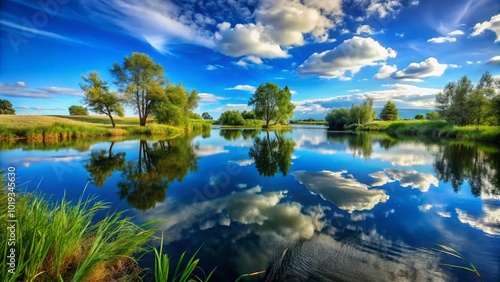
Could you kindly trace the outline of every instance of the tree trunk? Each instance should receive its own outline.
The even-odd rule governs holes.
[[[147,117],[143,116],[144,117],[140,117],[140,126],[145,126],[146,124]]]
[[[110,114],[107,115],[111,118],[110,119],[112,124],[113,129],[114,127],[115,129],[116,125],[114,121],[113,116]]]

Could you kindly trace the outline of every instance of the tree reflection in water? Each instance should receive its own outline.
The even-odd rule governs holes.
[[[484,195],[500,195],[500,150],[489,148],[481,148],[478,146],[470,146],[463,144],[447,144],[449,145],[440,146],[438,151],[435,156],[434,167],[434,171],[438,179],[446,183],[450,183],[457,193],[460,189],[466,180],[470,186],[472,194],[477,197]]]
[[[295,143],[293,139],[284,137],[284,134],[274,131],[275,138],[270,138],[270,134],[268,130],[265,138],[255,137],[253,146],[249,151],[249,156],[254,159],[256,168],[260,175],[271,177],[275,175],[279,170],[283,176],[286,176],[291,165],[291,160],[294,149]]]
[[[219,131],[219,135],[223,137],[226,140],[231,141],[239,139],[242,137],[245,141],[251,138],[255,138],[262,131],[259,129],[222,129]]]
[[[112,149],[115,143],[116,142],[111,142],[110,146],[108,151],[104,150],[95,150],[91,152],[90,158],[84,166],[90,175],[89,177],[90,183],[98,187],[102,188],[107,178],[111,176],[114,171],[119,171],[125,169],[125,153],[121,152],[113,155]]]
[[[392,138],[385,134],[377,134],[364,132],[356,133],[347,133],[331,132],[327,132],[327,139],[336,143],[342,143],[347,142],[347,145],[351,151],[352,150],[354,156],[358,156],[363,157],[366,161],[370,158],[374,151],[373,146],[378,141],[379,146],[387,150],[394,146],[398,144],[398,140]]]

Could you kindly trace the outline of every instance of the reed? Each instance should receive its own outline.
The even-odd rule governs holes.
[[[92,197],[84,199],[82,195],[78,201],[74,204],[65,197],[60,201],[52,203],[42,197],[29,194],[21,194],[16,197],[16,218],[18,223],[16,231],[16,243],[17,265],[15,274],[7,274],[7,236],[4,232],[0,233],[0,239],[3,255],[1,259],[3,281],[107,281],[111,279],[121,279],[138,280],[140,270],[133,255],[146,251],[143,247],[150,239],[155,231],[146,229],[152,222],[139,226],[132,222],[130,218],[123,216],[123,212],[112,213],[96,223],[92,221],[96,215],[109,208],[107,204]],[[0,220],[5,223],[7,219],[7,209],[6,205],[0,205]],[[0,194],[0,202],[7,202],[7,194],[3,188]]]
[[[473,272],[478,278],[481,281],[483,281],[481,276],[479,272],[475,266],[464,256],[456,250],[448,246],[437,244],[439,248],[433,248],[433,250],[437,251],[444,254],[459,258],[467,264],[467,266],[458,265],[454,264],[448,264],[446,263],[441,265],[459,269],[461,269]]]

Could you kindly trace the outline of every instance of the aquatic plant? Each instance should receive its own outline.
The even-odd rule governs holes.
[[[464,266],[452,264],[448,264],[446,263],[441,265],[464,270],[470,271],[476,274],[480,281],[483,281],[481,276],[479,272],[475,266],[464,256],[459,252],[451,247],[439,244],[436,244],[440,247],[438,248],[432,248],[436,251],[452,256],[456,257],[462,260],[468,264],[468,266]]]

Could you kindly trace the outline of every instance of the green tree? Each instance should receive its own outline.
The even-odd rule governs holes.
[[[384,106],[381,111],[379,115],[381,120],[385,120],[385,121],[389,120],[389,121],[398,119],[398,110],[395,104],[389,100]]]
[[[424,120],[425,118],[426,117],[422,114],[417,114],[415,117],[416,120]]]
[[[295,105],[291,101],[291,91],[286,85],[284,89],[280,89],[276,84],[269,82],[268,83],[260,85],[250,99],[248,103],[249,106],[253,106],[253,110],[257,118],[263,119],[266,122],[265,127],[269,127],[269,123],[273,120],[275,124],[282,123],[292,116]]]
[[[4,100],[0,99],[0,114],[7,114],[11,115],[15,114],[15,110],[13,107],[13,106],[10,101],[6,100]]]
[[[219,119],[219,124],[224,125],[244,125],[244,120],[240,113],[236,110],[229,110],[222,113],[222,114]]]
[[[431,111],[426,113],[426,119],[431,120],[436,120],[440,119],[440,116],[438,112],[436,111]]]
[[[349,124],[350,120],[351,120],[350,116],[350,112],[348,109],[344,108],[338,108],[340,109],[335,109],[326,115],[325,120],[326,120],[328,124],[330,129],[337,130],[343,130],[345,125]]]
[[[82,106],[77,105],[73,105],[68,108],[70,116],[80,115],[87,116],[88,116],[88,112],[87,108],[86,108]]]
[[[94,112],[98,114],[102,114],[107,115],[110,119],[113,129],[116,125],[112,115],[116,115],[120,117],[124,117],[124,110],[121,104],[121,100],[116,92],[110,92],[109,87],[107,82],[100,79],[97,72],[93,71],[89,73],[88,77],[82,76],[84,83],[81,83],[80,86],[85,95],[83,102],[85,104]]]
[[[131,106],[139,116],[140,126],[145,126],[148,117],[152,112],[156,106],[165,100],[165,91],[163,86],[165,85],[164,68],[159,64],[155,64],[151,58],[145,54],[133,52],[129,57],[125,57],[121,65],[115,62],[110,72],[116,80],[114,82],[125,95],[125,102]]]
[[[471,110],[467,107],[468,103],[467,101],[473,89],[472,83],[468,77],[464,76],[457,82],[450,82],[447,84],[442,92],[436,95],[436,102],[439,114],[447,121],[455,125],[464,126],[470,123],[471,117]]]
[[[370,122],[374,120],[375,115],[375,111],[373,108],[373,99],[369,97],[364,100],[362,105],[352,105],[350,110],[350,117],[351,119],[350,124],[356,123],[359,124],[365,124]]]
[[[183,87],[182,82],[177,85],[168,84],[165,90],[165,94],[161,102],[155,106],[152,112],[158,122],[161,123],[173,125],[186,125],[194,114],[192,110],[197,107],[199,98],[198,93],[196,90],[189,91]]]
[[[255,112],[251,111],[248,111],[244,110],[241,114],[243,118],[243,119],[247,120],[245,119],[257,119],[256,114],[255,116]]]
[[[206,120],[213,120],[212,116],[207,112],[203,112],[202,114],[202,118]]]

